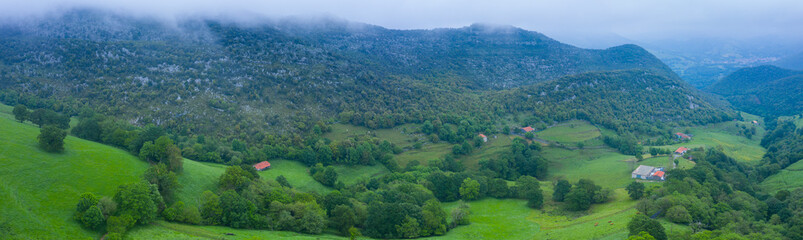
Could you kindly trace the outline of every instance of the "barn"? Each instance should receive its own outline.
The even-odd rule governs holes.
[[[269,169],[271,165],[270,162],[266,161],[261,161],[263,162],[258,163],[252,166],[254,166],[254,167],[257,171],[261,171],[267,169]]]

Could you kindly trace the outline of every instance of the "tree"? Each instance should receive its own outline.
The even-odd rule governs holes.
[[[158,191],[158,187],[145,181],[133,183],[119,186],[117,192],[114,197],[114,199],[118,206],[118,213],[131,216],[135,224],[146,224],[156,219],[159,208],[164,204]]]
[[[477,181],[470,178],[465,178],[459,190],[459,192],[462,198],[466,200],[474,200],[478,198],[480,185]]]
[[[149,141],[144,143],[139,152],[139,157],[143,160],[158,163],[163,163],[167,165],[171,171],[180,171],[183,167],[183,160],[181,156],[180,149],[174,145],[172,140],[166,136],[162,136],[154,141]]]
[[[75,220],[81,221],[83,215],[90,207],[95,206],[97,205],[99,201],[98,198],[93,194],[88,192],[80,195],[79,200],[76,206],[76,211],[74,217]]]
[[[232,190],[239,191],[246,188],[253,178],[254,178],[249,171],[244,170],[239,166],[229,166],[226,170],[221,176],[219,180],[219,187],[223,190]]]
[[[279,175],[275,180],[282,186],[289,188],[292,188],[291,184],[288,181],[283,175]]]
[[[627,185],[626,189],[631,199],[636,200],[641,199],[644,193],[645,187],[643,183],[634,181],[628,185]]]
[[[343,234],[343,235],[348,236],[349,232],[348,233],[349,229],[353,228],[356,223],[356,218],[354,212],[352,208],[346,205],[338,205],[333,209],[331,210],[330,215],[329,221],[332,226]]]
[[[19,104],[14,107],[13,112],[15,119],[21,123],[28,119],[30,113],[26,106]]]
[[[643,231],[639,233],[640,234],[630,236],[627,240],[655,240],[655,238],[648,233]]]
[[[318,181],[322,184],[326,186],[330,186],[330,187],[334,186],[337,180],[337,173],[332,165],[325,168],[321,166],[317,166],[316,169],[319,169],[314,172],[311,169],[311,174],[313,174],[313,178]]]
[[[629,235],[632,236],[636,235],[642,232],[645,232],[652,236],[657,240],[668,240],[663,227],[657,220],[650,218],[643,214],[637,214],[628,224]]]
[[[175,192],[180,186],[178,182],[177,177],[175,173],[168,170],[166,165],[163,163],[158,163],[158,164],[150,166],[146,171],[142,177],[151,184],[153,184],[157,186],[160,194],[165,201],[170,202],[172,201]]]
[[[565,200],[568,204],[568,208],[571,210],[578,211],[583,210],[587,210],[591,207],[593,195],[583,188],[578,186],[575,186],[571,188],[570,192],[565,195]]]
[[[435,199],[431,199],[426,202],[422,208],[423,220],[421,223],[422,233],[423,236],[438,235],[442,235],[446,233],[447,215],[445,211],[441,207],[440,202]]]
[[[676,205],[668,209],[666,213],[667,218],[671,221],[675,223],[686,224],[691,222],[692,218],[692,217],[684,206],[680,205]]]
[[[541,209],[543,202],[543,193],[540,187],[540,184],[536,178],[529,176],[524,175],[520,177],[516,182],[516,186],[518,193],[519,197],[528,200],[527,206],[531,208]]]
[[[421,232],[419,223],[416,219],[409,216],[406,216],[402,223],[399,225],[395,226],[398,233],[404,238],[415,238],[420,236],[420,232]]]
[[[97,205],[93,205],[84,213],[81,219],[81,223],[82,223],[84,227],[94,230],[99,230],[105,224],[105,219],[101,210]]]
[[[51,125],[47,125],[40,129],[40,134],[38,137],[39,144],[45,151],[50,152],[60,152],[64,150],[64,139],[66,136],[66,132],[63,130]]]
[[[554,189],[553,196],[553,201],[559,202],[563,202],[565,199],[565,195],[571,190],[572,184],[568,181],[564,179],[560,179],[557,183]]]
[[[499,178],[495,178],[495,179],[490,180],[488,184],[488,195],[489,195],[496,198],[504,198],[508,196],[510,191],[506,181],[503,179]]]
[[[212,192],[208,190],[202,193],[201,202],[201,217],[204,224],[212,225],[216,225],[220,224],[222,211],[220,207],[220,201],[218,196]]]
[[[236,192],[232,190],[227,190],[220,197],[221,220],[221,224],[235,228],[246,228],[250,226],[250,220],[256,209],[253,203],[242,197]]]
[[[460,201],[459,206],[451,211],[451,217],[452,221],[449,228],[453,228],[459,225],[468,225],[470,222],[469,215],[470,217],[470,209],[468,205],[464,202]]]
[[[106,230],[112,235],[116,234],[121,237],[117,239],[122,239],[122,234],[132,227],[133,227],[136,222],[132,216],[125,214],[118,216],[110,216],[107,220],[107,225]]]
[[[63,115],[57,113],[52,110],[46,109],[36,109],[31,113],[27,119],[31,121],[32,123],[36,124],[40,127],[47,125],[53,125],[61,129],[68,129],[69,127],[70,117]]]
[[[82,116],[80,122],[74,127],[69,131],[74,135],[81,138],[93,141],[101,141],[101,135],[103,134],[103,130],[100,124],[100,118],[90,115],[88,116]]]

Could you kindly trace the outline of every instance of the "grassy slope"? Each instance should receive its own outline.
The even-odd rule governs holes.
[[[503,135],[498,135],[494,140],[493,136],[489,136],[488,142],[483,144],[480,148],[474,150],[471,155],[465,156],[458,159],[467,169],[474,170],[479,170],[479,162],[482,160],[486,160],[496,158],[503,152],[509,151],[511,146],[513,142],[513,136]]]
[[[632,171],[630,164],[625,160],[632,160],[633,157],[621,154],[609,148],[573,150],[569,150],[561,148],[547,147],[543,151],[543,156],[550,161],[550,165],[549,174],[550,178],[564,178],[572,182],[574,182],[582,178],[587,178],[593,180],[598,184],[607,188],[621,188],[631,182],[630,175]]]
[[[600,136],[600,130],[587,122],[578,120],[572,120],[544,130],[536,133],[537,137],[547,140],[562,143],[574,143],[586,141]]]
[[[178,199],[192,205],[197,205],[202,192],[207,190],[216,191],[218,178],[224,173],[227,166],[221,164],[197,162],[185,159],[184,164],[184,172],[179,175],[179,182],[182,186],[182,190],[178,195]],[[333,189],[322,185],[311,177],[308,172],[308,168],[299,162],[279,159],[269,161],[273,164],[270,169],[259,172],[260,178],[273,180],[280,175],[284,175],[293,187],[302,191],[312,191],[323,194],[329,193]],[[348,185],[371,176],[378,176],[388,172],[384,166],[380,165],[374,166],[335,166],[336,172],[338,171],[339,179]]]
[[[765,133],[763,127],[758,127],[755,135],[750,139],[739,135],[737,131],[737,126],[750,124],[748,120],[741,122],[726,122],[688,128],[694,136],[691,141],[682,143],[676,143],[671,145],[659,146],[661,148],[669,149],[673,151],[679,147],[695,148],[700,147],[708,148],[713,147],[722,146],[724,153],[737,160],[744,162],[757,163],[763,156],[766,150],[758,144]]]
[[[0,223],[8,230],[0,235],[3,239],[16,237],[50,239],[58,239],[67,236],[74,238],[96,238],[100,236],[95,232],[85,230],[76,222],[71,219],[79,194],[89,191],[101,196],[112,196],[119,185],[136,181],[147,167],[146,163],[122,150],[69,136],[65,140],[65,152],[59,154],[47,153],[40,150],[36,140],[39,130],[34,125],[16,123],[5,107],[0,115],[0,178],[0,201],[3,205],[0,209]]]
[[[791,190],[799,187],[803,187],[803,161],[798,161],[797,163],[793,164],[786,168],[782,170],[778,173],[769,177],[762,182],[761,185],[763,189],[770,193],[774,193],[780,190]]]

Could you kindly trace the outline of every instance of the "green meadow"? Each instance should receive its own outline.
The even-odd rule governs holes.
[[[61,153],[48,153],[39,149],[36,137],[40,131],[35,125],[16,123],[4,108],[0,118],[0,180],[0,202],[4,204],[0,209],[0,215],[3,216],[0,226],[4,231],[0,231],[0,239],[62,239],[66,236],[73,238],[99,238],[98,232],[84,230],[72,217],[79,195],[85,192],[92,192],[100,196],[113,196],[119,185],[137,181],[148,165],[123,150],[69,136],[65,140],[65,151]]]
[[[554,147],[545,147],[543,150],[543,156],[550,162],[548,174],[551,179],[563,178],[571,182],[575,182],[583,178],[591,179],[601,186],[612,189],[617,188],[622,188],[631,182],[630,174],[634,168],[632,164],[627,161],[634,161],[634,157],[621,154],[610,148],[603,148],[572,150]]]
[[[576,143],[581,142],[599,137],[601,134],[600,129],[593,125],[585,121],[577,120],[571,120],[546,129],[542,131],[537,132],[536,135],[538,138],[561,143]]]
[[[496,158],[503,152],[509,151],[513,141],[514,136],[502,135],[497,135],[497,138],[493,138],[493,136],[489,136],[488,142],[485,143],[480,147],[473,150],[472,154],[462,157],[458,159],[467,169],[474,170],[480,170],[479,162],[482,160],[486,160]]]
[[[756,163],[762,158],[766,150],[759,145],[765,131],[762,126],[757,126],[756,134],[750,139],[738,133],[739,126],[753,126],[749,121],[739,122],[732,121],[693,127],[689,128],[689,133],[693,134],[692,140],[659,147],[666,149],[674,150],[680,147],[693,148],[703,147],[707,148],[716,147],[722,147],[723,152],[727,155],[735,159],[743,162]]]
[[[796,188],[803,187],[803,161],[799,161],[795,163],[782,170],[778,173],[767,178],[761,184],[762,188],[769,193],[774,193],[780,190],[791,190]]]
[[[365,127],[358,126],[347,124],[336,123],[331,125],[332,131],[323,135],[323,137],[336,141],[341,141],[349,138],[365,136],[375,137],[380,139],[387,140],[392,143],[393,143],[402,148],[411,147],[417,139],[422,138],[421,134],[410,134],[405,132],[413,132],[420,127],[415,124],[406,124],[387,129],[380,129],[372,130]]]
[[[179,182],[182,186],[181,190],[178,195],[178,199],[192,205],[197,205],[199,202],[199,198],[203,192],[207,190],[216,191],[218,178],[224,173],[227,166],[221,164],[198,162],[184,159],[184,170],[178,177]],[[270,160],[272,168],[258,172],[261,179],[273,180],[278,176],[283,175],[293,187],[301,191],[314,192],[325,194],[334,189],[325,186],[314,180],[310,175],[307,167],[301,163],[294,161],[280,159]],[[373,166],[335,166],[335,169],[338,174],[338,179],[348,185],[370,177],[377,177],[388,172],[384,166],[380,165]]]

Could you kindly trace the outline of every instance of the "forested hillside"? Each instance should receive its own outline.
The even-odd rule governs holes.
[[[672,127],[726,121],[734,117],[712,106],[709,99],[687,85],[676,77],[643,70],[626,70],[621,71],[588,73],[565,77],[552,81],[502,92],[498,97],[507,111],[533,113],[535,117],[549,121],[561,121],[574,118],[585,119],[617,131],[621,134],[635,133],[652,134],[662,134],[667,127]]]
[[[746,68],[742,69],[724,78],[709,88],[710,91],[722,95],[738,109],[760,115],[773,117],[798,114],[803,112],[803,72],[790,70],[772,66],[758,66],[760,67]]]
[[[379,27],[333,20],[300,21],[294,20],[240,23],[231,21],[194,19],[170,25],[154,20],[127,17],[90,10],[71,11],[60,17],[3,26],[0,41],[0,84],[5,90],[5,101],[11,103],[21,102],[32,107],[48,107],[73,114],[84,106],[142,125],[152,123],[181,131],[210,134],[239,129],[283,131],[299,129],[305,131],[318,120],[348,111],[359,112],[358,124],[374,128],[418,121],[423,117],[450,109],[467,109],[462,93],[518,86],[589,71],[640,68],[671,74],[667,67],[653,56],[637,46],[629,45],[603,50],[586,50],[560,43],[541,34],[510,27],[474,25],[457,29],[413,30],[392,30]],[[43,98],[59,100],[51,103],[40,102]]]

